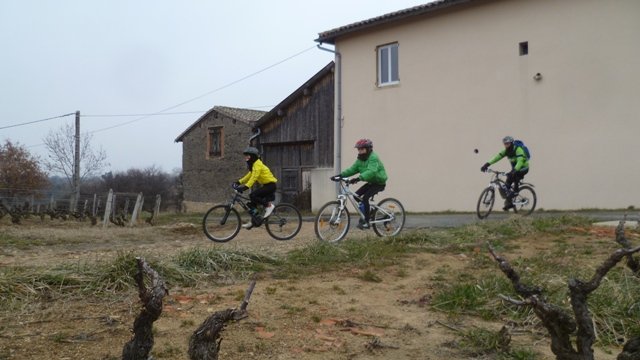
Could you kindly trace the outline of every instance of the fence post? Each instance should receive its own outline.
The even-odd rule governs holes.
[[[156,196],[154,209],[153,216],[154,219],[157,219],[160,210],[161,196],[162,195],[158,194]]]
[[[77,196],[74,192],[70,197],[69,200],[69,210],[68,208],[69,214],[75,213],[77,208],[77,203],[78,201]]]
[[[88,199],[85,199],[83,210],[81,214],[80,215],[80,219],[84,220],[86,215],[88,211]]]
[[[97,217],[97,215],[101,205],[102,205],[101,203],[101,199],[98,199],[97,202],[97,207],[96,205],[95,210],[93,216]]]
[[[115,219],[117,211],[116,207],[117,203],[117,194],[114,193],[112,196],[111,212],[110,212],[112,217]]]
[[[143,204],[144,199],[142,193],[139,193],[137,197],[133,212],[131,218],[130,222],[130,226],[134,226],[136,223]]]
[[[127,215],[128,217],[128,211],[130,202],[129,197],[126,197],[125,200],[124,208],[123,211],[124,217],[125,219]]]
[[[112,189],[110,189],[107,198],[105,205],[105,209],[103,223],[103,227],[107,226],[109,221],[109,217],[111,213],[112,203],[113,198],[114,198]]]
[[[97,203],[96,202],[97,198],[97,194],[95,193],[94,193],[92,207],[92,216],[96,217],[96,211],[97,211],[96,207]]]

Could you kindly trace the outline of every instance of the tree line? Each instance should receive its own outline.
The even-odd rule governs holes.
[[[80,188],[81,194],[89,194],[104,193],[110,190],[126,193],[143,193],[144,197],[152,200],[157,194],[163,198],[161,210],[179,209],[182,201],[182,176],[180,171],[175,171],[168,173],[156,166],[152,166],[142,169],[131,168],[125,171],[109,171],[98,175],[106,163],[105,156],[90,156],[89,160],[93,159],[93,165],[84,168],[93,170],[82,173]],[[6,140],[0,146],[0,200],[31,196],[44,197],[54,194],[63,194],[71,191],[70,173],[61,172],[63,176],[48,173],[48,170],[54,170],[50,163],[55,156],[50,155],[49,162],[41,160],[29,152],[26,146]],[[56,156],[64,156],[63,152]]]

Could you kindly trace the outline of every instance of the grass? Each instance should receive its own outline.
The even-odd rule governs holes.
[[[503,221],[483,222],[458,228],[406,232],[403,236],[393,239],[367,238],[333,244],[318,242],[280,256],[273,256],[214,248],[192,248],[170,257],[146,259],[170,286],[192,287],[203,281],[247,279],[257,273],[275,278],[294,278],[351,268],[361,269],[359,277],[362,281],[377,283],[382,281],[379,270],[396,264],[399,269],[395,274],[399,279],[408,276],[405,258],[416,252],[451,254],[465,254],[469,260],[466,269],[453,271],[449,266],[442,266],[429,278],[433,285],[431,309],[455,316],[476,316],[485,320],[500,321],[507,319],[517,324],[539,327],[539,323],[530,309],[517,307],[499,300],[499,294],[517,298],[508,280],[500,271],[496,263],[487,254],[486,245],[489,241],[499,253],[518,249],[521,238],[549,237],[554,247],[528,257],[514,257],[508,259],[521,276],[523,283],[542,286],[549,301],[568,310],[566,282],[573,276],[587,281],[593,274],[595,267],[580,267],[584,263],[598,263],[599,256],[604,260],[617,245],[603,241],[602,247],[569,242],[571,237],[589,236],[587,232],[576,232],[575,228],[589,228],[589,220],[583,217],[563,214],[559,216],[530,218],[513,217]],[[93,263],[76,263],[47,268],[35,266],[12,266],[0,268],[0,307],[9,311],[23,307],[27,303],[68,296],[121,294],[136,288],[133,276],[137,271],[134,253],[119,253],[114,259]],[[607,276],[600,287],[588,298],[600,345],[618,344],[620,338],[626,339],[640,332],[640,280],[622,266],[617,266]],[[534,359],[533,354],[525,349],[507,351],[497,347],[491,333],[480,330],[462,335],[466,347],[478,352],[493,351],[502,359]],[[201,216],[185,216],[158,219],[159,223],[182,222],[200,223]],[[1,234],[0,243],[16,246],[26,241],[14,235]],[[292,314],[304,312],[305,308],[287,307],[285,312]],[[346,295],[346,291],[335,284],[332,290],[336,295]],[[265,293],[273,296],[279,289],[270,286]],[[171,348],[161,352],[172,352]]]
[[[572,314],[569,301],[567,282],[572,278],[588,281],[593,276],[597,266],[601,265],[617,247],[613,238],[608,242],[602,242],[602,249],[578,242],[568,243],[563,239],[571,229],[588,227],[589,223],[582,218],[574,216],[561,216],[554,218],[540,218],[517,224],[508,223],[496,224],[488,233],[506,237],[516,237],[520,234],[557,237],[562,240],[555,242],[555,247],[526,258],[515,257],[508,260],[519,274],[523,283],[529,285],[541,286],[545,297],[549,302],[564,308],[568,314]],[[498,293],[518,299],[509,281],[499,270],[497,263],[493,262],[493,267],[483,261],[480,266],[475,260],[476,265],[469,269],[458,273],[456,281],[438,282],[432,305],[434,309],[453,315],[471,315],[491,320],[501,319],[507,317],[518,323],[529,323],[539,328],[540,324],[530,308],[516,306],[497,300]],[[609,272],[600,285],[588,298],[589,309],[592,314],[598,336],[596,344],[603,346],[620,344],[620,339],[627,339],[640,332],[640,282],[640,278],[629,271],[622,263]]]
[[[484,328],[474,327],[463,331],[459,346],[470,356],[474,358],[484,358],[493,355],[491,358],[502,360],[512,359],[515,360],[532,360],[537,358],[537,354],[531,350],[519,348],[511,348],[510,339],[508,335],[502,331],[492,331]]]

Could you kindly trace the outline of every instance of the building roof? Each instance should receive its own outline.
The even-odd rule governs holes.
[[[334,67],[334,62],[332,61],[329,63],[286,98],[274,107],[272,110],[260,117],[254,125],[255,128],[263,124],[278,115],[279,110],[284,109],[292,103],[298,98],[305,93],[306,90],[317,82],[321,79],[327,74],[333,71]]]
[[[334,29],[319,33],[318,38],[314,41],[321,43],[335,44],[336,39],[345,35],[353,33],[381,25],[429,13],[449,7],[471,2],[472,0],[437,0],[429,3],[386,14],[340,27]]]
[[[195,127],[210,114],[214,112],[221,114],[246,124],[253,127],[254,123],[266,113],[265,111],[254,110],[250,109],[236,108],[221,106],[215,106],[201,116],[175,139],[175,142],[181,142],[184,136]]]

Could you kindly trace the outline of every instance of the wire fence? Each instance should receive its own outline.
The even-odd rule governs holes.
[[[130,193],[109,191],[104,193],[82,194],[76,198],[76,193],[64,192],[27,191],[12,189],[0,189],[0,221],[6,216],[10,217],[12,223],[19,224],[25,219],[38,218],[42,221],[90,221],[93,226],[101,224],[104,228],[111,224],[119,226],[134,226],[142,223],[141,218],[144,209],[150,215],[143,220],[152,226],[160,211],[161,195],[156,195],[154,199],[148,200],[145,208],[145,199],[142,193]]]

